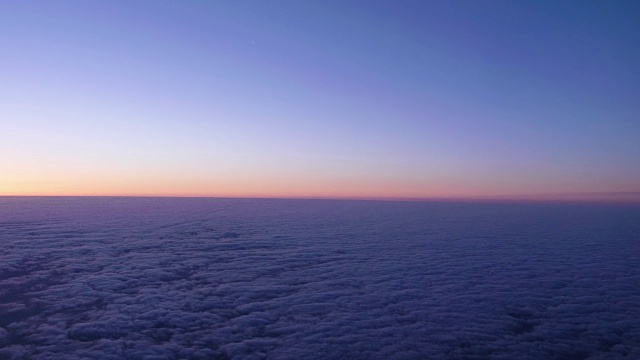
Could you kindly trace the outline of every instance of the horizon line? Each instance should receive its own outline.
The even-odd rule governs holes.
[[[232,196],[210,195],[177,195],[155,194],[79,194],[75,195],[67,194],[0,194],[0,198],[41,198],[45,197],[54,198],[125,198],[190,199],[227,199],[300,200],[372,201],[405,202],[455,202],[478,203],[587,203],[640,204],[640,192],[604,192],[586,193],[575,193],[546,194],[532,195],[507,195],[485,196],[465,196],[431,197],[355,196]],[[618,197],[625,195],[632,195],[629,197]]]

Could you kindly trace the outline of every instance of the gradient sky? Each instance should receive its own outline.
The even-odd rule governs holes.
[[[448,197],[540,196],[544,194],[640,193],[640,1],[423,1],[153,1],[2,1],[0,9],[0,195],[118,195],[419,198]]]

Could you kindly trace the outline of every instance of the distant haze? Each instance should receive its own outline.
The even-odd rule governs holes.
[[[0,5],[0,195],[99,195],[433,199],[640,200],[640,1],[280,1],[117,1],[95,2],[73,1],[4,1]]]

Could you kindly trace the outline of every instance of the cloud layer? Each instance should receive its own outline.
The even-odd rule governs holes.
[[[377,359],[461,358],[476,359],[581,359],[640,358],[640,209],[636,207],[544,205],[471,204],[274,200],[77,198],[0,198],[0,359],[124,358],[167,359],[358,358]]]

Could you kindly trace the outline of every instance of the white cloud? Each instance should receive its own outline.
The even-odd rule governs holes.
[[[314,201],[170,199],[43,199],[36,201],[0,197],[0,358],[14,359],[87,358],[103,359],[134,358],[156,359],[349,358],[411,359],[424,358],[590,358],[639,358],[640,326],[640,270],[637,260],[638,208],[585,208],[527,205],[415,204]]]

